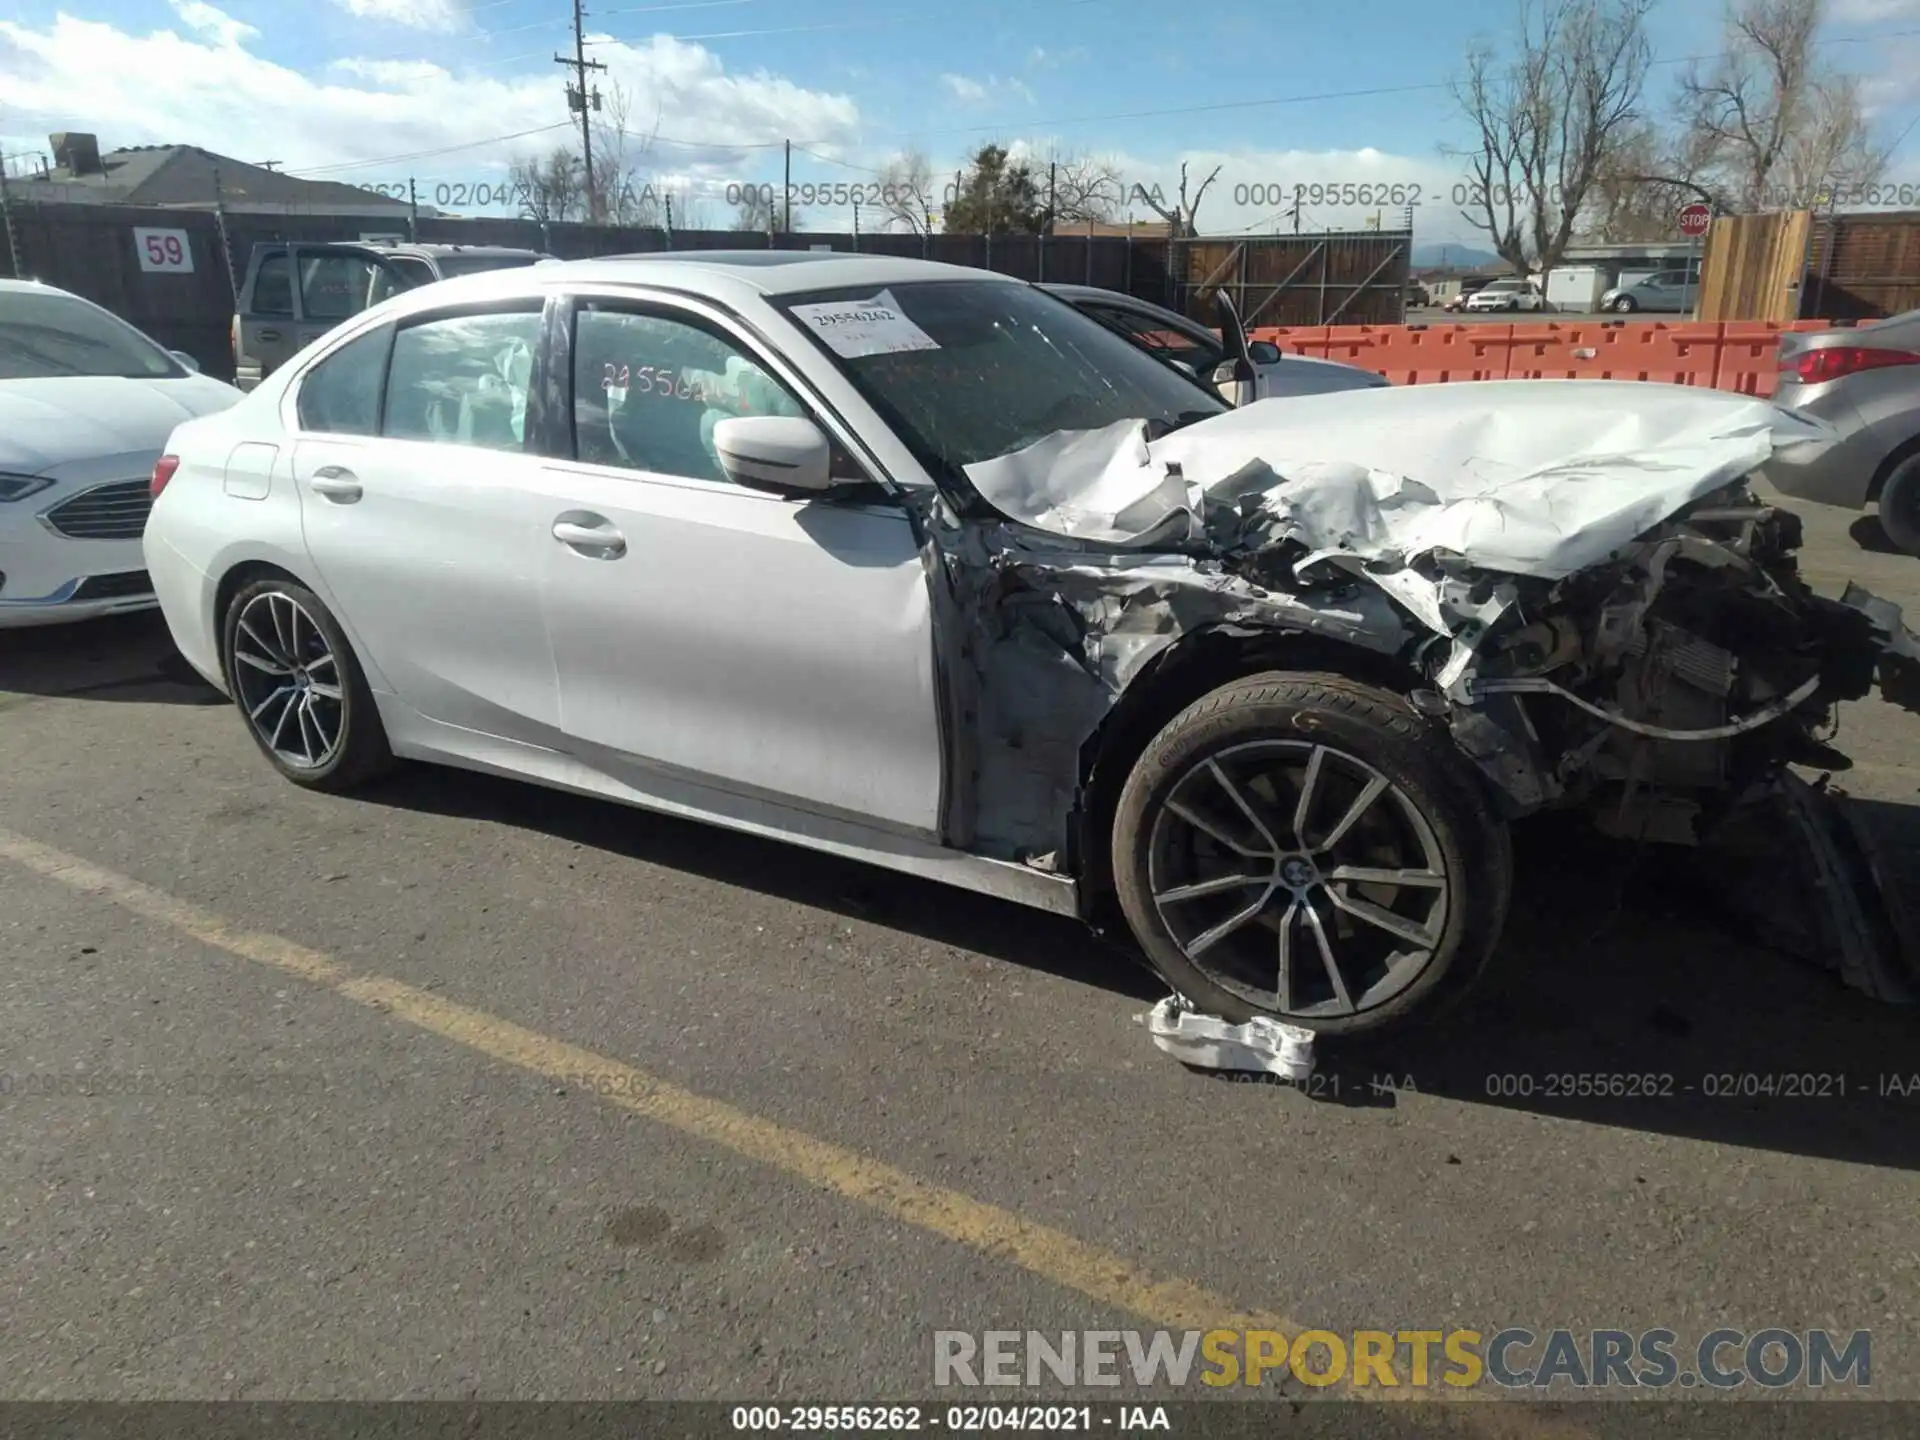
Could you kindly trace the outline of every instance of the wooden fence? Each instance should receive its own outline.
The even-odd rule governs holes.
[[[1815,317],[1844,321],[1872,320],[1920,307],[1920,212],[1832,215],[1797,212],[1721,217],[1712,226],[1703,263],[1700,317],[1703,321],[1749,321],[1783,323]]]

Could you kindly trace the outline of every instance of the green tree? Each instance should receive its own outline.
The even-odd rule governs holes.
[[[1046,202],[1042,190],[1026,160],[1014,160],[1004,146],[988,143],[975,153],[959,180],[956,194],[948,201],[942,229],[949,234],[1039,234],[1047,228]]]

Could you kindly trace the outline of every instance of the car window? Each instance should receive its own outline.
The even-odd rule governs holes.
[[[388,372],[381,434],[390,438],[508,450],[523,449],[533,358],[539,342],[542,320],[538,301],[529,301],[524,309],[440,317],[405,326],[395,335]]]
[[[731,340],[686,318],[584,302],[576,314],[574,348],[574,420],[576,455],[585,462],[730,484],[713,445],[713,430],[722,418],[751,415],[805,417],[806,410],[790,391]]]
[[[324,358],[301,379],[296,404],[299,423],[302,430],[372,436],[378,432],[380,398],[393,327],[382,324]]]
[[[292,268],[289,254],[283,250],[264,256],[257,270],[249,313],[264,316],[293,316]]]
[[[1229,407],[1200,380],[1187,377],[1066,302],[1031,286],[990,280],[939,280],[788,295],[779,302],[801,332],[864,394],[929,471],[965,483],[965,466],[1012,453],[1060,431],[1097,429],[1135,419],[1157,433],[1224,413]]]
[[[1119,307],[1094,306],[1088,312],[1118,329],[1143,348],[1168,360],[1184,363],[1204,375],[1224,356],[1224,347],[1207,347],[1194,337],[1151,315]]]
[[[383,273],[382,267],[370,257],[347,253],[307,253],[301,257],[301,296],[303,315],[309,319],[332,320],[346,319],[367,308],[373,297],[374,283]]]
[[[26,288],[0,291],[0,379],[54,378],[71,376],[173,378],[183,373],[178,364],[148,337],[109,312],[78,297],[52,289]]]

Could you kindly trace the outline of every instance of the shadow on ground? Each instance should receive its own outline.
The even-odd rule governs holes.
[[[0,631],[0,709],[19,703],[18,697],[67,697],[106,701],[197,705],[225,703],[224,697],[197,674],[178,653],[159,611],[144,611],[69,624]]]
[[[1896,555],[1905,553],[1886,533],[1877,514],[1863,514],[1851,522],[1848,528],[1848,534],[1861,549],[1872,553]]]
[[[1324,1050],[1315,1095],[1332,1103],[1393,1107],[1401,1094],[1372,1080],[1387,1073],[1424,1094],[1696,1139],[1901,1168],[1920,1169],[1920,1009],[1882,1005],[1845,989],[1837,978],[1770,951],[1711,909],[1667,855],[1607,841],[1568,823],[1533,821],[1519,838],[1520,871],[1507,939],[1481,987],[1463,1006],[1426,1029],[1391,1040]],[[502,780],[419,767],[367,795],[380,803],[513,825],[898,929],[1149,1003],[1166,991],[1127,951],[1102,941],[1075,922],[777,843]],[[1920,868],[1920,808],[1875,804],[1874,823],[1903,864]],[[1217,1082],[1196,1071],[1195,1086]]]

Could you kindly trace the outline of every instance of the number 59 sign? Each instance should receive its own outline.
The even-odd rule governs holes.
[[[192,273],[194,268],[188,233],[181,229],[136,228],[132,232],[141,270],[145,272]]]

